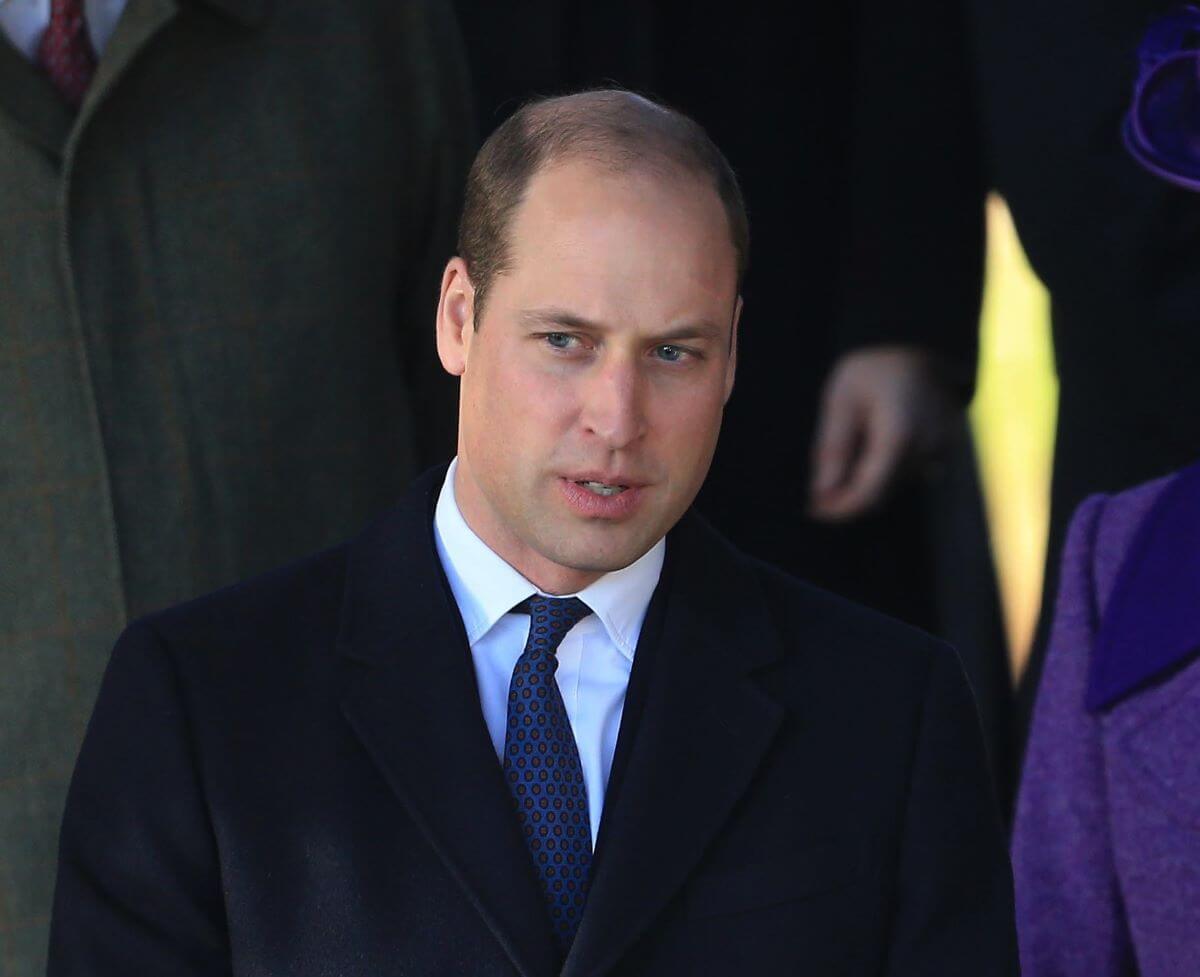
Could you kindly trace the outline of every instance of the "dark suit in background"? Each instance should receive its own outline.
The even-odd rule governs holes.
[[[1200,445],[1200,389],[1195,376],[1200,357],[1200,200],[1142,171],[1122,146],[1119,127],[1131,100],[1138,44],[1152,16],[1166,5],[1138,0],[1100,5],[1074,0],[1048,5],[970,0],[992,180],[1008,202],[1032,266],[1050,290],[1060,396],[1053,479],[1051,523],[1042,627],[1020,696],[1021,730],[1027,725],[1043,657],[1045,633],[1056,590],[1057,565],[1070,515],[1088,493],[1115,490],[1162,475],[1193,460]]]
[[[0,975],[31,977],[42,970],[61,802],[112,637],[129,619],[342,539],[392,502],[419,463],[452,450],[453,388],[433,367],[428,309],[451,241],[462,175],[472,149],[468,99],[455,26],[441,3],[288,0],[130,0],[79,115],[71,114],[44,78],[0,37],[0,723]]]
[[[436,554],[431,523],[444,470],[426,474],[399,507],[350,543],[264,577],[141,621],[127,630],[114,653],[71,788],[64,827],[49,977],[125,977],[132,971],[181,977],[454,975],[546,977],[560,971],[549,917],[482,714],[465,633]],[[1016,974],[1010,871],[988,784],[972,701],[952,651],[926,636],[809,587],[738,553],[693,515],[667,536],[667,562],[639,641],[601,824],[586,911],[562,973],[573,977],[692,974],[988,975]]]
[[[799,576],[943,636],[961,650],[1006,798],[1011,693],[992,568],[972,452],[965,440],[933,485],[906,481],[878,513],[835,527],[807,516],[811,448],[822,386],[838,355],[867,345],[905,344],[934,352],[958,380],[964,404],[973,385],[984,235],[983,184],[967,37],[961,5],[946,0],[903,6],[877,1],[798,7],[677,2],[603,4],[457,0],[484,137],[528,97],[611,81],[655,93],[699,121],[722,147],[744,189],[753,228],[736,389],[727,409],[718,451],[698,505],[738,546]]]

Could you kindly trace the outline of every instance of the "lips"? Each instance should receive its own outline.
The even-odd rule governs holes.
[[[638,508],[642,495],[643,484],[623,474],[589,473],[583,475],[563,476],[559,479],[567,505],[579,515],[592,518],[620,520],[629,516]]]

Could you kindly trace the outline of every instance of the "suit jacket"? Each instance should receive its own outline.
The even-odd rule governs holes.
[[[669,534],[667,563],[639,644],[595,854],[588,909],[562,970],[534,872],[481,712],[465,635],[437,557],[430,526],[441,472],[425,475],[399,507],[353,542],[248,583],[139,621],[125,631],[112,657],[71,787],[63,829],[49,977],[84,975],[477,975],[730,974],[955,975],[1016,973],[1010,875],[969,692],[951,650],[932,639],[793,580],[736,552],[694,515]]]
[[[203,593],[342,540],[388,507],[413,474],[452,451],[453,384],[438,388],[431,321],[438,276],[451,245],[460,180],[472,147],[469,102],[453,23],[441,3],[293,0],[130,0],[79,114],[70,114],[46,80],[0,37],[0,625],[0,895],[8,960],[22,976],[42,970],[53,880],[55,836],[66,786],[114,634],[131,618]]]
[[[1062,583],[1046,666],[1035,710],[1015,824],[1014,853],[1023,971],[1028,977],[1170,977],[1194,974],[1200,962],[1200,852],[1195,830],[1200,823],[1200,771],[1195,760],[1200,737],[1200,618],[1194,593],[1200,572],[1200,465],[1114,496],[1093,496],[1075,514],[1063,559]]]

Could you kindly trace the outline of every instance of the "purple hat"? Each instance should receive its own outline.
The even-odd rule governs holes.
[[[1132,106],[1124,121],[1123,133],[1126,146],[1138,162],[1153,173],[1176,185],[1200,192],[1200,7],[1187,5],[1154,22],[1148,30],[1139,49],[1139,69]]]

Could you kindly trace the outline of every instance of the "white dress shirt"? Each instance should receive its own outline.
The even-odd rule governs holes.
[[[659,581],[666,544],[662,539],[630,566],[606,574],[575,595],[594,611],[568,631],[557,652],[559,662],[556,679],[576,741],[587,791],[593,847],[596,839],[635,650],[653,591]],[[513,607],[540,590],[494,552],[469,528],[457,505],[454,489],[456,459],[450,466],[436,505],[434,526],[437,549],[465,627],[473,661],[483,713],[498,758],[502,763],[506,726],[508,692],[513,669],[524,648],[531,620],[528,615],[510,613]]]
[[[39,42],[50,20],[51,0],[0,0],[0,28],[18,50],[30,61],[36,61]],[[99,58],[106,46],[126,5],[127,0],[83,0],[86,25],[93,49]]]

